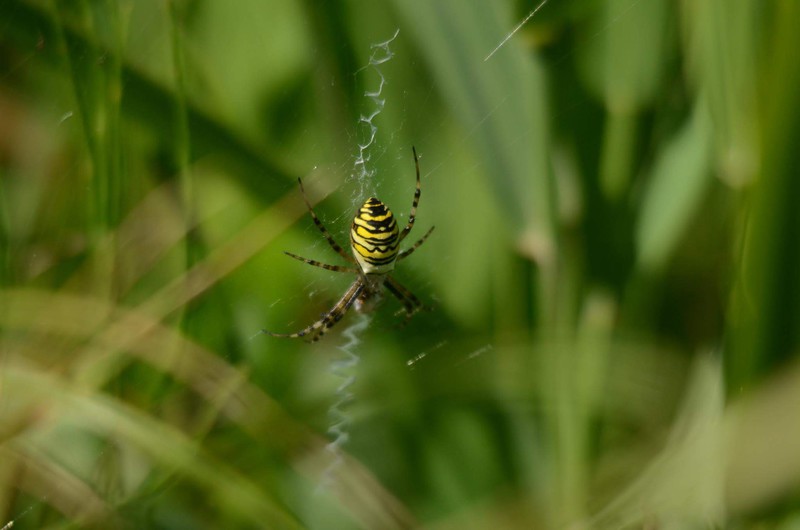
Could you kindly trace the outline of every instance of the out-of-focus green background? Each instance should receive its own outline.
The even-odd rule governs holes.
[[[692,528],[797,528],[800,523],[800,193],[800,2],[752,0],[552,0],[487,59],[537,3],[493,0],[237,0],[1,0],[0,5],[0,528],[270,528],[365,529]],[[429,306],[404,327],[393,298],[368,317],[350,313],[317,345],[260,335],[259,329],[290,333],[314,321],[335,302],[354,278],[302,265],[282,251],[341,264],[308,217],[296,181],[301,176],[320,217],[343,244],[356,207],[369,195],[379,196],[405,223],[414,189],[413,144],[421,156],[422,197],[410,243],[435,224],[432,238],[396,269],[396,277]],[[370,131],[362,119],[377,110],[375,142],[366,150],[368,178],[353,164]],[[398,31],[389,58],[380,46]]]

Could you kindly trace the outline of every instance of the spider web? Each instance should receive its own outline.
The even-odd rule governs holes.
[[[342,356],[330,362],[329,371],[343,381],[336,387],[335,400],[328,410],[328,417],[331,422],[327,432],[332,439],[326,446],[326,450],[331,454],[333,459],[324,472],[319,484],[320,489],[326,489],[334,486],[336,481],[336,473],[343,463],[342,447],[350,440],[350,429],[352,420],[347,411],[347,406],[354,400],[354,394],[351,388],[357,377],[356,373],[357,367],[361,360],[358,349],[361,345],[361,335],[368,328],[371,321],[371,315],[359,313],[352,323],[346,328],[343,335],[348,341],[337,348]]]
[[[395,56],[390,46],[400,33],[398,28],[389,40],[370,45],[371,51],[368,64],[356,73],[369,69],[377,75],[378,83],[376,87],[365,91],[364,96],[369,100],[373,107],[368,114],[361,114],[359,119],[360,135],[364,139],[358,143],[358,154],[354,163],[355,172],[354,177],[359,184],[360,197],[364,197],[368,181],[375,176],[375,168],[371,166],[371,149],[375,143],[379,127],[373,122],[383,110],[387,101],[382,95],[384,87],[387,81],[381,69],[381,65],[391,60]]]

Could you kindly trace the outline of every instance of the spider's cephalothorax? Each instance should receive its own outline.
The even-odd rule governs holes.
[[[336,242],[316,215],[305,195],[302,183],[298,178],[303,196],[314,223],[335,251],[357,267],[346,267],[331,265],[308,259],[286,252],[290,256],[311,265],[334,271],[354,273],[358,277],[338,302],[321,319],[296,333],[280,334],[262,330],[262,332],[273,336],[290,338],[307,337],[311,343],[320,339],[325,332],[338,322],[355,303],[355,309],[361,312],[371,311],[381,299],[384,287],[402,303],[408,319],[423,306],[416,296],[400,284],[389,274],[394,268],[395,262],[406,258],[426,240],[432,231],[432,226],[421,239],[404,251],[399,251],[399,245],[410,232],[413,227],[421,192],[419,163],[415,150],[412,146],[416,171],[416,187],[408,222],[402,231],[398,230],[395,218],[386,205],[376,198],[370,198],[360,207],[353,220],[350,232],[352,256],[348,254]]]

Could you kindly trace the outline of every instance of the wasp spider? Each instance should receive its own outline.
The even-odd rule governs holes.
[[[261,330],[266,334],[277,337],[293,338],[306,337],[310,343],[317,341],[347,313],[352,305],[358,312],[368,312],[374,309],[382,297],[383,286],[403,304],[407,320],[423,307],[419,299],[391,276],[396,261],[407,258],[429,237],[434,227],[430,228],[421,239],[405,250],[399,252],[399,245],[412,230],[421,193],[419,165],[416,150],[412,147],[416,170],[416,187],[408,221],[403,230],[399,231],[394,215],[384,203],[373,197],[366,200],[355,215],[350,231],[351,256],[337,243],[316,215],[305,193],[302,182],[298,179],[303,197],[313,221],[334,251],[355,266],[331,265],[299,256],[289,252],[284,252],[291,257],[311,265],[333,271],[357,274],[357,278],[336,304],[322,318],[296,333],[282,334]]]

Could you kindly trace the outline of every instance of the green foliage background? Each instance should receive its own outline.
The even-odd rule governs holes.
[[[485,58],[536,5],[528,1],[448,0],[339,1],[291,0],[1,0],[0,5],[0,525],[37,528],[795,528],[800,524],[800,320],[800,60],[800,3],[708,0],[552,0],[489,59]],[[352,279],[304,266],[283,256],[283,249],[331,263],[336,259],[306,214],[295,180],[302,177],[323,221],[342,242],[352,215],[365,194],[376,194],[405,220],[413,191],[412,144],[419,150],[424,183],[415,234],[437,227],[428,243],[398,267],[396,276],[432,308],[399,329],[394,300],[388,300],[358,336],[354,381],[345,391],[335,365],[361,317],[351,314],[319,344],[260,336],[257,330],[295,331],[329,308]],[[368,64],[373,48],[399,29],[391,61],[382,64],[384,107],[369,161],[373,179],[355,180],[353,164],[378,78]],[[330,450],[331,405],[351,391],[343,407],[348,440],[338,455]]]

